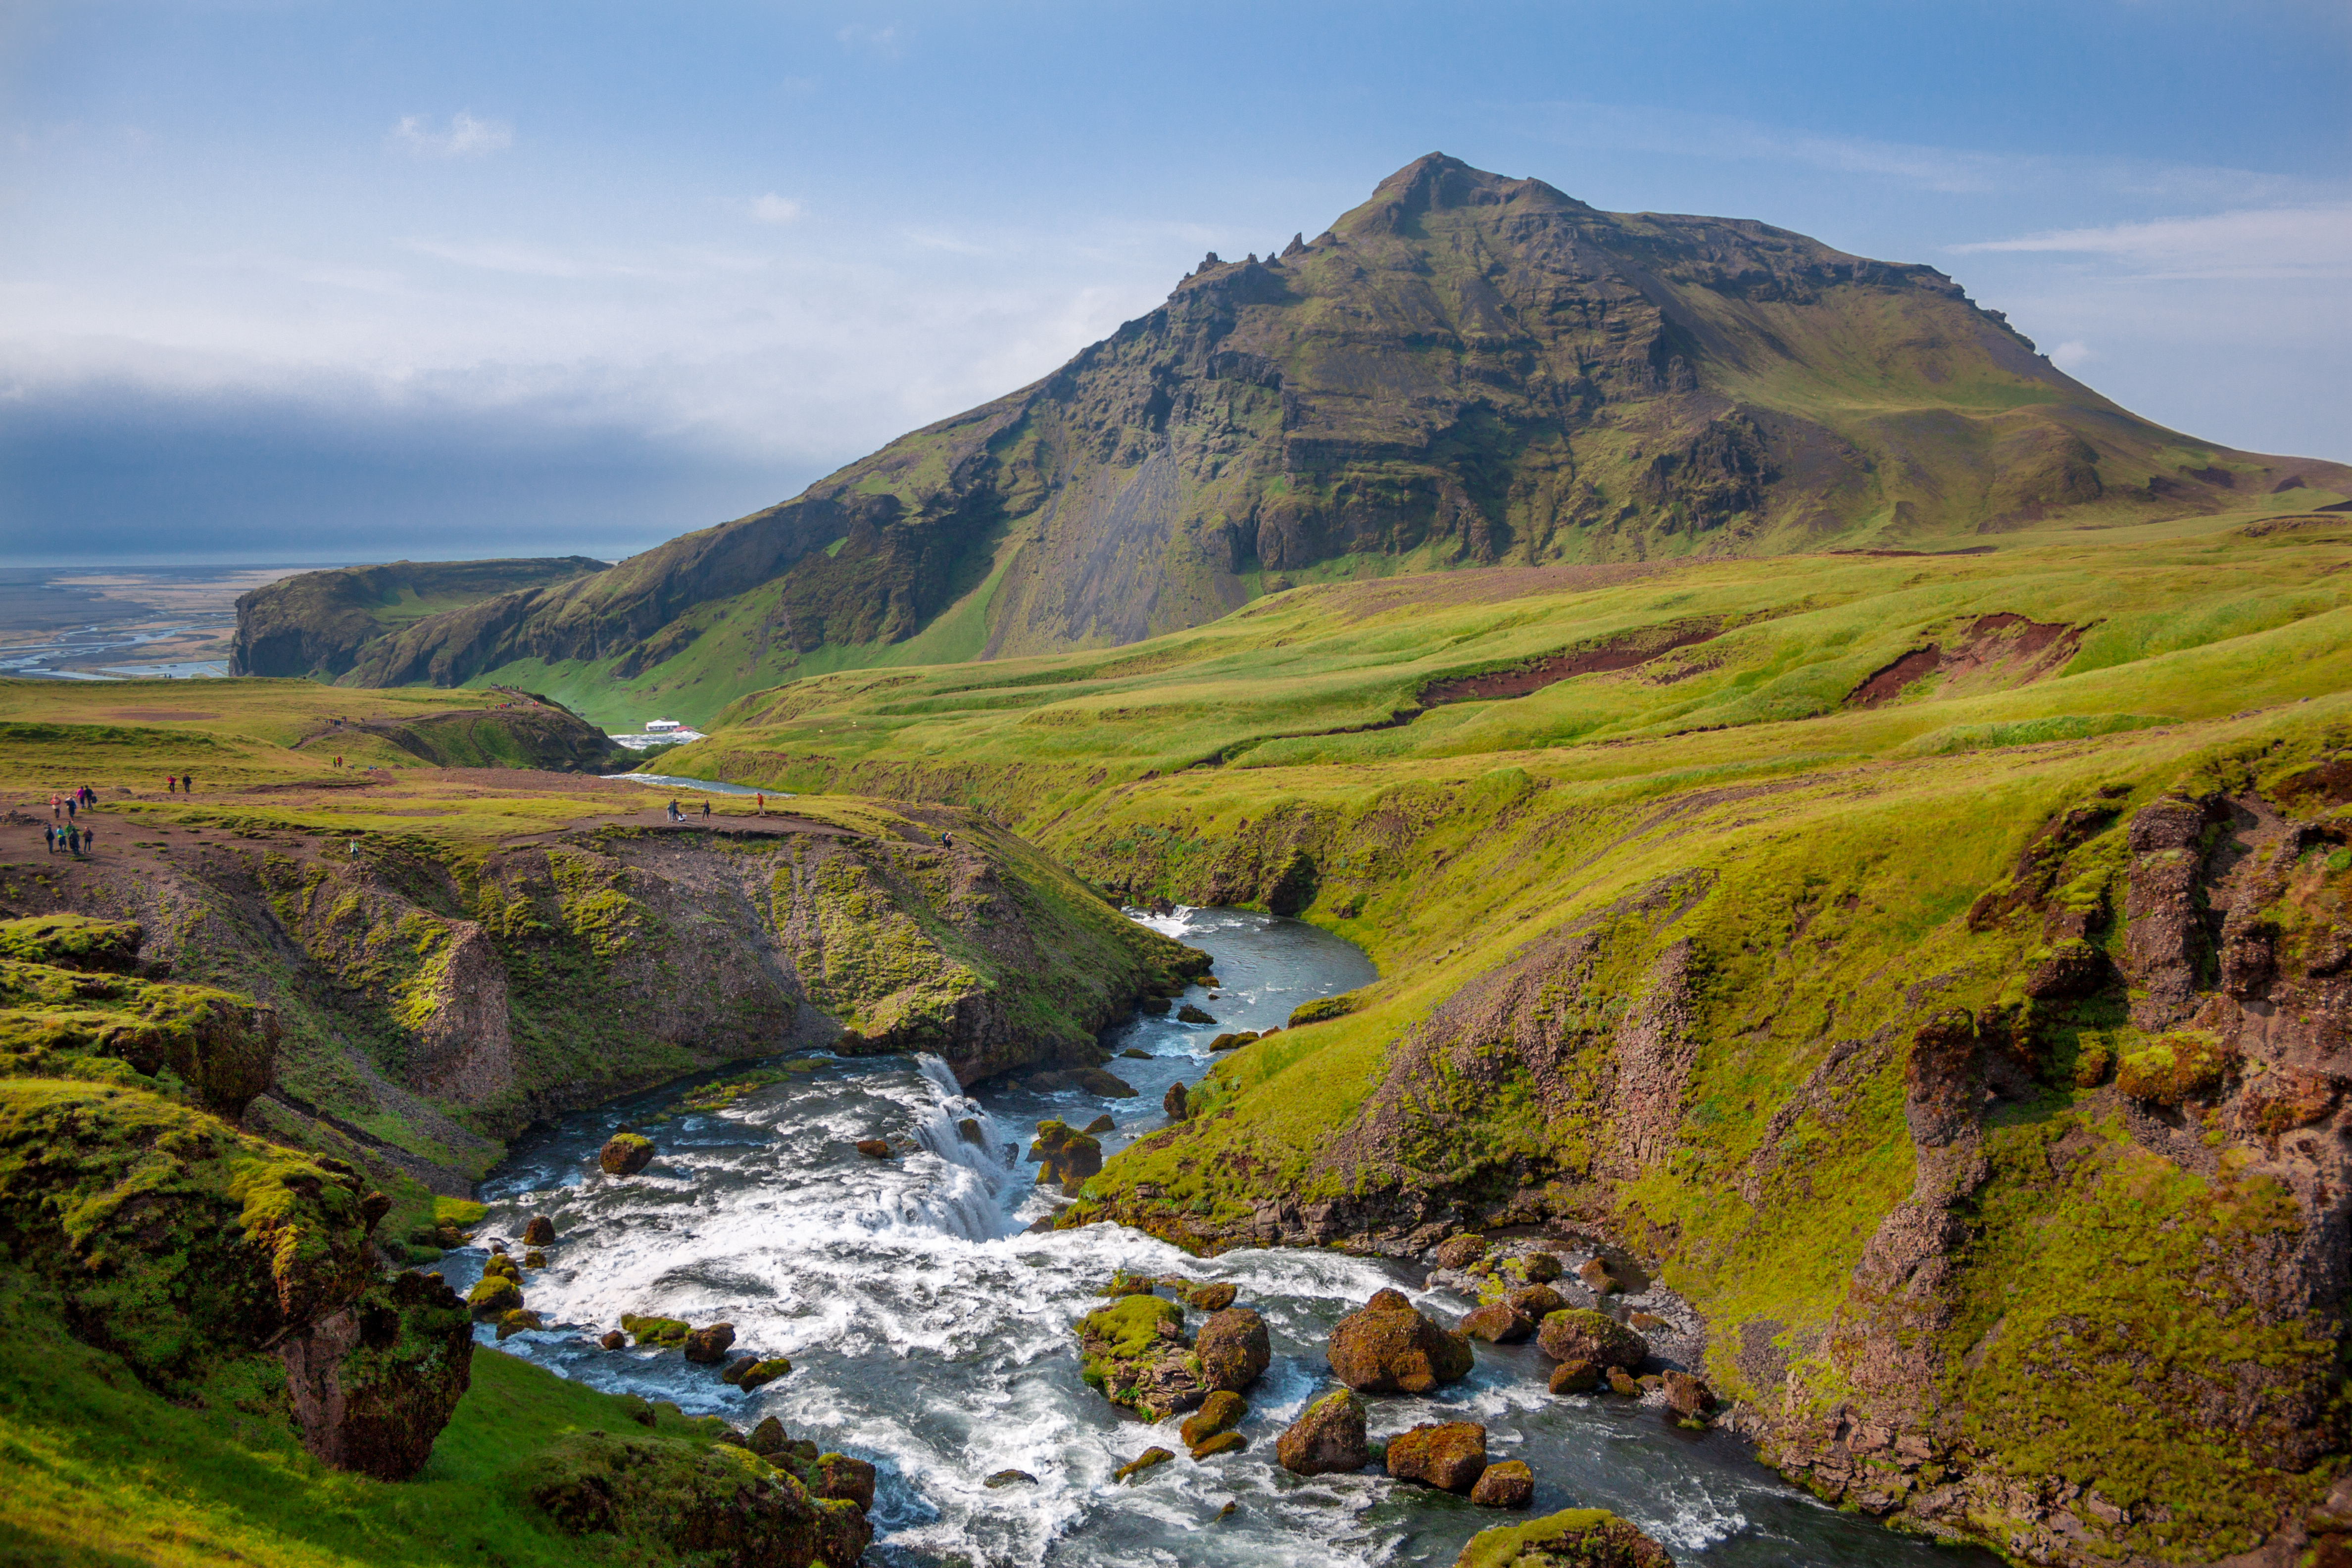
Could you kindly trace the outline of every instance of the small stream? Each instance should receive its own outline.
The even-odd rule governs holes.
[[[762,1416],[879,1467],[871,1562],[900,1568],[1132,1565],[1447,1564],[1477,1529],[1516,1520],[1377,1475],[1295,1478],[1274,1463],[1275,1436],[1329,1381],[1320,1350],[1332,1322],[1391,1284],[1449,1323],[1469,1305],[1447,1290],[1423,1291],[1423,1268],[1313,1250],[1247,1250],[1198,1261],[1143,1234],[1108,1226],[1034,1236],[1024,1226],[1054,1207],[1018,1157],[1040,1117],[1118,1119],[1105,1152],[1160,1128],[1165,1085],[1200,1078],[1215,1032],[1278,1025],[1299,1002],[1362,985],[1374,972],[1359,949],[1300,921],[1234,911],[1182,909],[1146,923],[1213,954],[1222,990],[1190,997],[1218,1019],[1209,1026],[1139,1015],[1106,1038],[1153,1055],[1111,1062],[1136,1099],[1006,1089],[967,1099],[936,1058],[822,1058],[715,1111],[673,1113],[691,1082],[573,1116],[525,1139],[480,1188],[491,1212],[477,1239],[504,1238],[517,1252],[525,1218],[545,1213],[558,1228],[546,1269],[527,1272],[527,1303],[557,1328],[513,1336],[499,1348],[601,1388],[664,1398],[747,1429]],[[1371,1400],[1375,1438],[1424,1420],[1470,1418],[1486,1425],[1491,1458],[1524,1459],[1538,1477],[1534,1512],[1601,1505],[1630,1518],[1686,1564],[1992,1563],[1990,1557],[1933,1548],[1820,1504],[1762,1469],[1731,1434],[1689,1434],[1623,1399],[1549,1394],[1549,1363],[1533,1346],[1479,1346],[1475,1373],[1433,1398]],[[1181,1457],[1129,1486],[1111,1472],[1154,1442],[1183,1454],[1171,1422],[1154,1429],[1084,1385],[1070,1325],[1101,1302],[1091,1292],[1118,1268],[1231,1280],[1268,1321],[1275,1362],[1249,1397],[1248,1451],[1200,1465]],[[593,1341],[627,1312],[734,1323],[739,1352],[790,1356],[794,1371],[749,1396],[670,1351],[601,1352]],[[597,1172],[595,1151],[624,1122],[652,1136],[660,1154],[642,1175],[616,1181]],[[873,1136],[911,1138],[917,1151],[887,1163],[859,1156],[852,1142]],[[477,1278],[486,1253],[467,1248],[441,1266],[461,1291]],[[983,1479],[1006,1468],[1030,1471],[1037,1483],[989,1489]],[[981,1121],[983,1147],[958,1134],[961,1117]],[[698,1081],[741,1079],[744,1064]]]

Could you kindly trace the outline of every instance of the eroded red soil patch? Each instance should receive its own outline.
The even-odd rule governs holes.
[[[2071,658],[2079,641],[2082,629],[2061,623],[2036,623],[2022,616],[2005,612],[1976,618],[1946,641],[1909,651],[1864,679],[1846,699],[1847,706],[1874,708],[1895,698],[1909,686],[1931,675],[1961,676],[2006,662],[2015,663],[2013,684],[2024,684],[2053,671]]]
[[[1517,698],[1574,676],[1631,669],[1675,649],[1711,640],[1724,631],[1720,625],[1707,623],[1674,627],[1650,627],[1604,644],[1566,651],[1508,668],[1432,683],[1422,690],[1419,700],[1424,707],[1454,702]]]

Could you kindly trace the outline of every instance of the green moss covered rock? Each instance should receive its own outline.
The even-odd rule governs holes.
[[[2158,1037],[2141,1048],[2123,1055],[2115,1066],[2117,1089],[2135,1099],[2156,1104],[2175,1105],[2210,1094],[2222,1085],[2231,1058],[2212,1036],[2196,1031],[2179,1031]]]
[[[1112,1401],[1155,1421],[1200,1405],[1206,1392],[1191,1346],[1182,1336],[1183,1310],[1177,1303],[1151,1295],[1129,1295],[1082,1318],[1076,1327],[1081,1348],[1083,1379]]]
[[[1475,1363],[1468,1338],[1444,1328],[1414,1309],[1400,1291],[1385,1289],[1376,1294],[1365,1308],[1344,1318],[1333,1327],[1326,1350],[1328,1362],[1338,1379],[1358,1392],[1379,1394],[1423,1394],[1467,1375]]]
[[[304,1444],[315,1457],[338,1468],[359,1471],[386,1480],[404,1480],[422,1468],[469,1384],[474,1342],[468,1311],[438,1275],[404,1273],[372,1281],[353,1304],[287,1340],[278,1349]]]
[[[683,1557],[761,1568],[854,1568],[872,1536],[863,1511],[854,1501],[814,1497],[794,1475],[777,1469],[747,1449],[725,1444],[704,1447],[678,1438],[588,1432],[568,1435],[509,1471],[511,1486],[560,1528],[574,1535],[617,1534],[657,1542]]]
[[[1056,1118],[1038,1122],[1037,1133],[1029,1149],[1028,1163],[1039,1164],[1038,1185],[1059,1185],[1067,1191],[1099,1173],[1103,1164],[1099,1140],[1067,1125]]]
[[[624,1314],[621,1321],[622,1329],[634,1336],[636,1345],[666,1347],[682,1346],[691,1331],[690,1324],[679,1320]]]
[[[617,1176],[632,1175],[643,1170],[653,1160],[655,1150],[652,1142],[639,1134],[625,1132],[614,1134],[599,1151],[599,1166],[605,1173]]]
[[[128,973],[135,970],[144,933],[139,924],[68,913],[0,921],[0,958],[82,972]]]
[[[1568,1510],[1517,1526],[1498,1527],[1481,1531],[1466,1543],[1455,1561],[1455,1568],[1673,1568],[1673,1561],[1664,1549],[1621,1518],[1601,1510]]]
[[[1648,1345],[1642,1336],[1624,1324],[1598,1311],[1586,1309],[1567,1309],[1549,1313],[1541,1321],[1537,1341],[1543,1352],[1560,1363],[1587,1363],[1597,1369],[1637,1367],[1648,1354]]]
[[[74,1077],[160,1089],[157,1075],[171,1074],[195,1104],[234,1119],[272,1084],[279,1029],[276,1014],[230,992],[112,974],[89,973],[11,960],[0,960],[0,1071],[12,1076]]]
[[[515,1280],[502,1274],[488,1273],[469,1290],[465,1302],[470,1310],[483,1317],[499,1317],[522,1307],[524,1300],[523,1293]]]

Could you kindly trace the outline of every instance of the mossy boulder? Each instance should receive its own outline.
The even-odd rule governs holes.
[[[637,1346],[676,1347],[683,1345],[691,1331],[690,1325],[683,1321],[665,1318],[624,1314],[621,1321],[623,1329],[633,1336]]]
[[[1435,1260],[1439,1268],[1456,1269],[1465,1268],[1484,1257],[1488,1247],[1483,1233],[1461,1233],[1449,1237],[1439,1245],[1435,1253]]]
[[[600,1149],[598,1158],[600,1169],[607,1174],[617,1176],[632,1175],[645,1169],[654,1158],[655,1149],[651,1141],[639,1134],[625,1132],[614,1134]]]
[[[2222,1085],[2232,1059],[2214,1037],[2199,1031],[2183,1030],[2157,1037],[2141,1048],[2123,1055],[2116,1064],[2116,1085],[2124,1094],[2146,1102],[2171,1106],[2210,1095]]]
[[[1554,1366],[1549,1377],[1548,1385],[1549,1392],[1559,1394],[1591,1392],[1601,1383],[1601,1369],[1590,1360],[1575,1359],[1559,1362]]]
[[[543,1215],[534,1215],[529,1221],[524,1228],[523,1240],[526,1246],[533,1247],[543,1247],[553,1244],[557,1238],[554,1227],[551,1220]]]
[[[1587,1309],[1565,1309],[1546,1315],[1538,1331],[1538,1348],[1559,1363],[1585,1362],[1598,1369],[1615,1368],[1632,1369],[1649,1354],[1646,1341],[1631,1328],[1601,1312]]]
[[[0,958],[69,970],[94,973],[129,973],[134,972],[144,934],[139,924],[69,913],[58,913],[0,921]]]
[[[1124,1482],[1133,1479],[1150,1469],[1173,1459],[1175,1456],[1171,1451],[1164,1447],[1154,1446],[1147,1448],[1134,1459],[1120,1467],[1114,1472],[1114,1479]]]
[[[1341,1388],[1310,1404],[1278,1438],[1276,1451],[1280,1466],[1293,1473],[1308,1476],[1331,1473],[1349,1473],[1362,1469],[1370,1460],[1364,1401],[1351,1390]]]
[[[1468,1374],[1475,1360],[1466,1337],[1441,1327],[1412,1306],[1400,1291],[1386,1289],[1377,1293],[1364,1309],[1345,1317],[1334,1326],[1325,1353],[1335,1376],[1357,1392],[1375,1394],[1424,1394]]]
[[[1026,1162],[1040,1165],[1037,1184],[1062,1186],[1066,1192],[1102,1171],[1101,1144],[1097,1138],[1070,1127],[1056,1118],[1038,1122],[1037,1135],[1030,1146]]]
[[[1601,1510],[1567,1510],[1517,1526],[1500,1526],[1479,1532],[1464,1546],[1454,1568],[1674,1568],[1673,1560],[1662,1547],[1621,1518]]]
[[[1182,1337],[1183,1310],[1177,1304],[1155,1295],[1129,1295],[1084,1317],[1076,1325],[1084,1380],[1114,1402],[1155,1421],[1199,1405],[1206,1394],[1192,1348]]]
[[[498,1320],[497,1337],[501,1342],[520,1332],[541,1330],[544,1326],[538,1311],[527,1309],[517,1309],[505,1313]]]
[[[1232,1283],[1224,1281],[1192,1282],[1189,1281],[1173,1281],[1180,1295],[1191,1307],[1205,1311],[1217,1312],[1232,1306],[1237,1295],[1237,1289]],[[1164,1279],[1161,1283],[1172,1283]]]
[[[481,1317],[494,1318],[521,1308],[524,1302],[523,1293],[515,1280],[501,1273],[486,1273],[469,1291],[465,1303],[470,1310]]]
[[[1197,1463],[1223,1455],[1244,1450],[1248,1447],[1246,1436],[1236,1431],[1228,1430],[1212,1436],[1189,1449],[1192,1458]]]
[[[1421,1424],[1388,1440],[1385,1456],[1386,1469],[1392,1479],[1416,1482],[1444,1490],[1467,1495],[1487,1468],[1485,1426],[1468,1422]]]
[[[653,1435],[624,1436],[590,1432],[567,1435],[515,1467],[508,1475],[514,1490],[560,1528],[577,1536],[613,1534],[659,1543],[675,1554],[752,1568],[854,1568],[872,1537],[871,1528],[856,1502],[814,1496],[798,1478],[741,1447]]]
[[[1219,1389],[1205,1398],[1200,1409],[1181,1425],[1180,1436],[1188,1447],[1194,1447],[1210,1437],[1231,1429],[1247,1415],[1249,1405],[1238,1394]]]
[[[877,1479],[876,1467],[870,1462],[835,1452],[820,1454],[812,1465],[814,1493],[821,1497],[852,1502],[862,1510],[872,1509]]]
[[[1515,1343],[1528,1338],[1535,1331],[1536,1319],[1498,1301],[1475,1309],[1462,1319],[1458,1326],[1459,1331],[1466,1336],[1494,1343]]]
[[[722,1374],[723,1380],[750,1393],[792,1372],[792,1363],[787,1357],[764,1358],[744,1357],[732,1363]]]
[[[484,1277],[498,1276],[515,1281],[519,1286],[521,1281],[521,1268],[509,1255],[499,1253],[490,1256],[484,1267]]]
[[[356,1301],[283,1341],[278,1349],[304,1445],[317,1458],[337,1468],[358,1471],[386,1480],[404,1480],[424,1468],[437,1436],[469,1385],[474,1341],[467,1310],[437,1274],[404,1273],[371,1281]]]
[[[703,1364],[719,1364],[736,1337],[732,1323],[720,1322],[688,1331],[681,1343],[687,1361]]]
[[[1470,1491],[1470,1500],[1475,1506],[1508,1510],[1524,1509],[1531,1504],[1534,1489],[1534,1479],[1529,1467],[1522,1461],[1512,1460],[1488,1465]]]
[[[1254,1385],[1271,1363],[1269,1334],[1261,1314],[1251,1309],[1228,1307],[1210,1314],[1197,1333],[1194,1349],[1202,1381],[1210,1389],[1237,1392]],[[1225,1300],[1231,1300],[1232,1287],[1223,1287]]]
[[[1338,1018],[1356,1010],[1362,999],[1360,993],[1352,992],[1308,1001],[1293,1009],[1286,1021],[1287,1026],[1292,1028]]]
[[[1198,1025],[1213,1025],[1218,1021],[1204,1010],[1188,1002],[1180,1007],[1176,1016],[1180,1023]]]

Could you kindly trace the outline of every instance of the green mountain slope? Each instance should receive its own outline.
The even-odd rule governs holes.
[[[1707,1317],[1707,1374],[1768,1460],[1837,1503],[2042,1563],[2208,1563],[2270,1540],[2283,1563],[2347,1456],[2342,1237],[2352,1226],[2352,517],[2240,514],[2097,531],[2044,527],[1991,555],[1843,555],[1545,567],[1305,587],[1136,647],[808,679],[740,703],[712,738],[664,759],[673,772],[977,805],[1116,894],[1293,912],[1363,944],[1382,978],[1310,1018],[1219,1057],[1188,1098],[1191,1114],[1111,1160],[1061,1223],[1119,1219],[1201,1251],[1286,1242],[1415,1257],[1452,1232],[1547,1223],[1619,1238]]]
[[[607,722],[658,709],[699,722],[736,696],[824,670],[1113,646],[1209,622],[1269,591],[1301,583],[1441,568],[1772,554],[1826,546],[1970,546],[2051,521],[2109,527],[2271,500],[2289,510],[2352,493],[2352,469],[2237,452],[2152,426],[2072,380],[1933,268],[1865,260],[1754,221],[1600,212],[1538,181],[1502,179],[1434,153],[1400,171],[1315,241],[1234,264],[1209,258],[1164,303],[1028,388],[909,435],[762,513],[682,537],[601,574],[436,615],[369,645],[342,680],[360,685],[504,681],[543,690]]]

